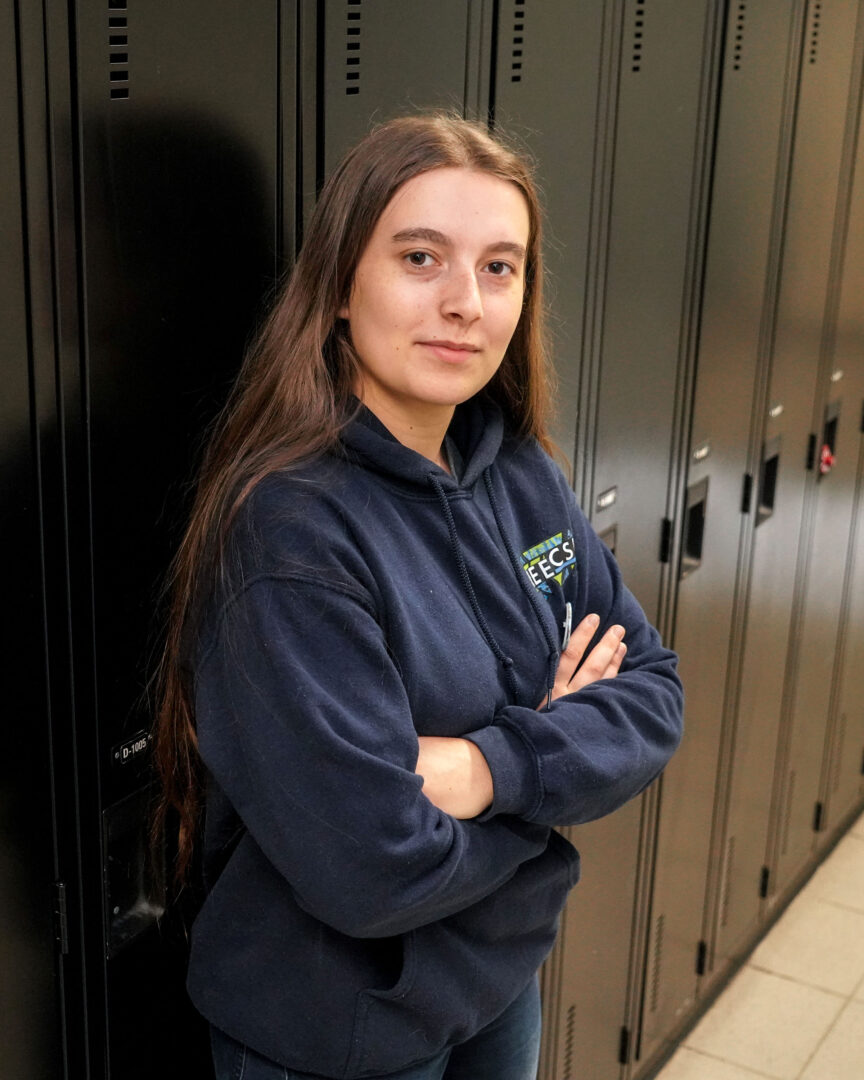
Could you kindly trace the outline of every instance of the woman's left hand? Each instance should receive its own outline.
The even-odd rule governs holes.
[[[492,777],[485,758],[476,745],[466,739],[435,736],[419,736],[419,755],[415,772],[423,778],[423,792],[432,803],[446,814],[459,819],[473,818],[488,808],[492,803],[494,793]]]

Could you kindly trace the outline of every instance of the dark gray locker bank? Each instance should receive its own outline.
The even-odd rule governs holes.
[[[819,761],[815,762],[815,776],[807,777],[811,765],[790,755],[795,724],[792,711],[800,660],[807,660],[800,649],[807,575],[809,570],[818,467],[809,453],[814,418],[827,404],[819,374],[824,330],[831,288],[836,288],[834,230],[844,179],[842,175],[857,12],[855,0],[837,0],[810,11],[804,30],[800,86],[781,271],[764,442],[778,446],[774,514],[755,533],[752,581],[742,678],[740,723],[780,723],[766,862],[771,878],[767,885],[769,900],[802,868],[810,844],[817,793]],[[742,783],[763,783],[770,761],[757,763]],[[824,732],[825,712],[805,718],[806,729]],[[753,819],[748,826],[755,833],[766,825]]]
[[[765,4],[732,6],[727,28],[689,460],[675,636],[687,692],[688,739],[673,769],[679,786],[677,802],[665,805],[662,832],[676,857],[668,875],[658,875],[657,918],[665,906],[664,892],[680,912],[682,967],[674,980],[665,980],[661,958],[657,992],[649,1001],[646,1013],[659,1032],[672,1032],[696,987],[698,974],[710,975],[718,949],[722,970],[730,939],[737,944],[744,930],[737,923],[735,898],[744,892],[755,917],[765,840],[748,856],[751,839],[746,823],[726,814],[733,761],[760,736],[755,724],[736,726],[737,674],[749,586],[749,554],[754,530],[770,519],[773,501],[764,484],[776,460],[774,444],[763,450],[762,421],[785,212],[804,15],[802,0],[774,0]],[[695,818],[682,810],[698,800],[697,791],[713,785],[717,769],[716,799]],[[747,784],[741,793],[750,814],[752,800],[768,799],[767,785]],[[761,471],[759,510],[751,487]]]
[[[851,525],[844,579],[843,604],[835,651],[836,663],[822,773],[820,799],[823,830],[816,839],[829,841],[837,827],[859,806],[864,789],[864,501],[864,303],[864,136],[860,112],[855,175],[851,192],[850,209],[833,352],[834,370],[842,372],[847,386],[845,427],[858,435],[857,455],[853,436],[846,440],[853,457],[844,487],[845,494],[851,498]]]
[[[819,793],[823,747],[825,743],[832,683],[836,677],[834,640],[840,623],[860,437],[860,390],[854,377],[857,364],[848,373],[834,361],[837,309],[845,253],[864,51],[864,8],[850,0],[847,4],[825,5],[818,47],[814,37],[802,79],[802,119],[809,91],[824,109],[826,101],[833,104],[837,115],[828,131],[820,124],[823,139],[830,133],[832,152],[836,141],[841,145],[837,161],[813,163],[806,205],[799,209],[809,228],[824,213],[828,250],[821,336],[817,339],[806,324],[800,333],[801,318],[809,315],[803,279],[794,318],[797,325],[796,346],[815,350],[819,373],[810,430],[816,444],[808,460],[811,481],[804,513],[811,516],[808,559],[802,570],[801,590],[795,617],[795,646],[790,650],[787,683],[794,694],[788,714],[788,736],[783,757],[784,787],[777,792],[782,815],[776,822],[773,848],[778,890],[799,875],[814,846],[814,832],[823,830]],[[808,75],[814,76],[814,89],[808,88]],[[811,259],[815,248],[808,236]],[[822,64],[821,78],[815,75]]]

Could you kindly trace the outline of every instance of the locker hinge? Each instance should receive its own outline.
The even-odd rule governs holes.
[[[619,1063],[623,1065],[629,1064],[630,1060],[630,1048],[631,1038],[629,1029],[624,1025],[620,1030],[619,1051]]]
[[[697,951],[696,974],[701,976],[705,974],[707,961],[707,943],[703,940],[698,943]]]
[[[671,556],[672,528],[673,524],[671,520],[663,517],[661,525],[661,535],[659,561],[664,564],[668,564]]]
[[[746,514],[750,512],[751,498],[752,498],[753,478],[752,474],[746,473],[743,479],[741,512]]]
[[[809,435],[806,468],[808,471],[812,471],[815,465],[817,441],[817,436],[814,432]]]
[[[824,804],[821,802],[817,801],[814,808],[813,831],[818,832],[823,830]]]
[[[66,886],[64,882],[56,882],[54,886],[53,905],[55,940],[60,951],[61,955],[68,955],[69,949]]]
[[[763,866],[761,872],[760,878],[759,893],[760,898],[765,898],[768,896],[768,892],[770,877],[770,870],[768,866]]]

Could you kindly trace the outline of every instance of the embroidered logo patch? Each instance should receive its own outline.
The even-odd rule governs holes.
[[[534,585],[548,596],[552,593],[551,582],[555,581],[561,586],[576,566],[576,560],[572,530],[568,530],[552,536],[522,553],[524,560],[523,567]]]

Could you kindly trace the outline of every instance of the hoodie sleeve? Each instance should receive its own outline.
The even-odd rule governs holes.
[[[587,822],[610,813],[641,792],[659,774],[678,745],[683,729],[683,690],[676,671],[677,655],[662,646],[657,631],[649,624],[639,604],[622,581],[616,561],[577,507],[572,521],[580,557],[581,579],[574,609],[574,624],[590,612],[599,613],[602,622],[586,654],[612,624],[624,625],[628,651],[618,675],[556,699],[548,710],[510,705],[499,710],[490,726],[466,735],[485,755],[494,781],[494,803],[480,820],[499,814],[514,815],[526,821],[562,826]]]
[[[521,864],[543,852],[548,831],[513,821],[458,821],[439,811],[421,792],[422,780],[415,773],[418,743],[404,687],[367,599],[318,582],[267,576],[250,584],[224,608],[212,643],[198,665],[196,703],[200,755],[263,852],[289,883],[301,908],[339,931],[358,938],[399,934],[466,908],[507,882]]]

